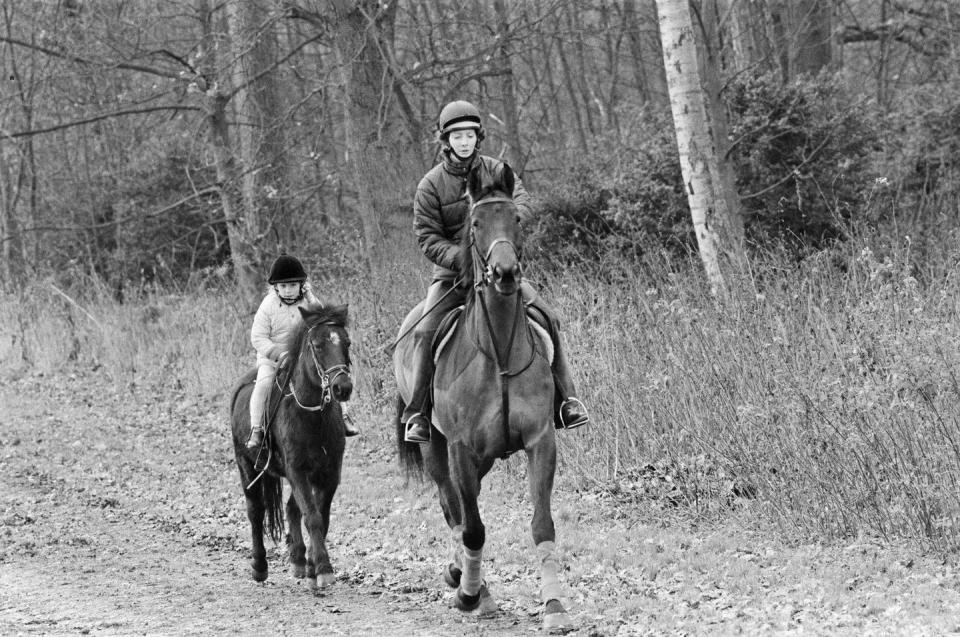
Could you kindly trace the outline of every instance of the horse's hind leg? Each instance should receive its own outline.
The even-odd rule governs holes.
[[[463,527],[459,496],[450,478],[447,445],[446,439],[435,431],[424,456],[424,467],[427,473],[437,486],[441,508],[447,525],[453,531],[454,549],[452,562],[448,564],[444,571],[443,576],[445,583],[452,588],[459,587],[462,570],[462,539]]]
[[[558,577],[558,567],[555,554],[555,529],[551,511],[551,499],[556,462],[556,453],[555,440],[551,435],[541,439],[537,445],[527,449],[529,485],[531,498],[534,508],[532,523],[532,533],[540,565],[541,589],[541,597],[543,604],[543,627],[549,631],[573,629],[573,623],[561,602],[562,590]]]
[[[264,519],[266,508],[262,480],[258,480],[247,488],[257,475],[252,465],[244,459],[237,458],[240,469],[242,486],[244,491],[247,515],[251,530],[252,549],[251,564],[251,573],[254,580],[259,582],[266,581],[268,574],[268,568],[264,543]]]
[[[295,498],[292,494],[288,499],[286,505],[286,509],[288,524],[288,543],[289,557],[293,571],[292,573],[295,578],[302,579],[306,574],[305,546],[302,531],[302,518],[301,511]]]

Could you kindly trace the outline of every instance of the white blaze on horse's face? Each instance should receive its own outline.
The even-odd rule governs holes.
[[[339,346],[341,342],[340,335],[336,332],[331,332],[329,338],[331,343],[335,346]]]

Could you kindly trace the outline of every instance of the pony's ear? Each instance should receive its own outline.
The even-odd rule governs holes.
[[[515,184],[515,175],[511,166],[504,161],[502,169],[501,179],[504,192],[508,193],[512,198]]]

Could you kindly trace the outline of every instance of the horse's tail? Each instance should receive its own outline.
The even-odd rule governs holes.
[[[268,535],[274,542],[278,543],[283,539],[285,531],[282,480],[267,473],[263,473],[260,477],[259,481],[261,485],[267,517],[266,524]]]
[[[408,478],[412,475],[421,476],[423,469],[423,457],[418,443],[410,443],[405,441],[405,425],[402,420],[402,415],[406,406],[402,397],[398,396],[397,403],[397,408],[395,420],[395,426],[400,464],[405,470]]]

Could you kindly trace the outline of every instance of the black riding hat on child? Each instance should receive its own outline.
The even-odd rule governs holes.
[[[307,278],[306,272],[301,262],[297,258],[285,254],[278,257],[273,264],[269,276],[268,283],[272,285],[277,283],[298,282],[305,282]]]

